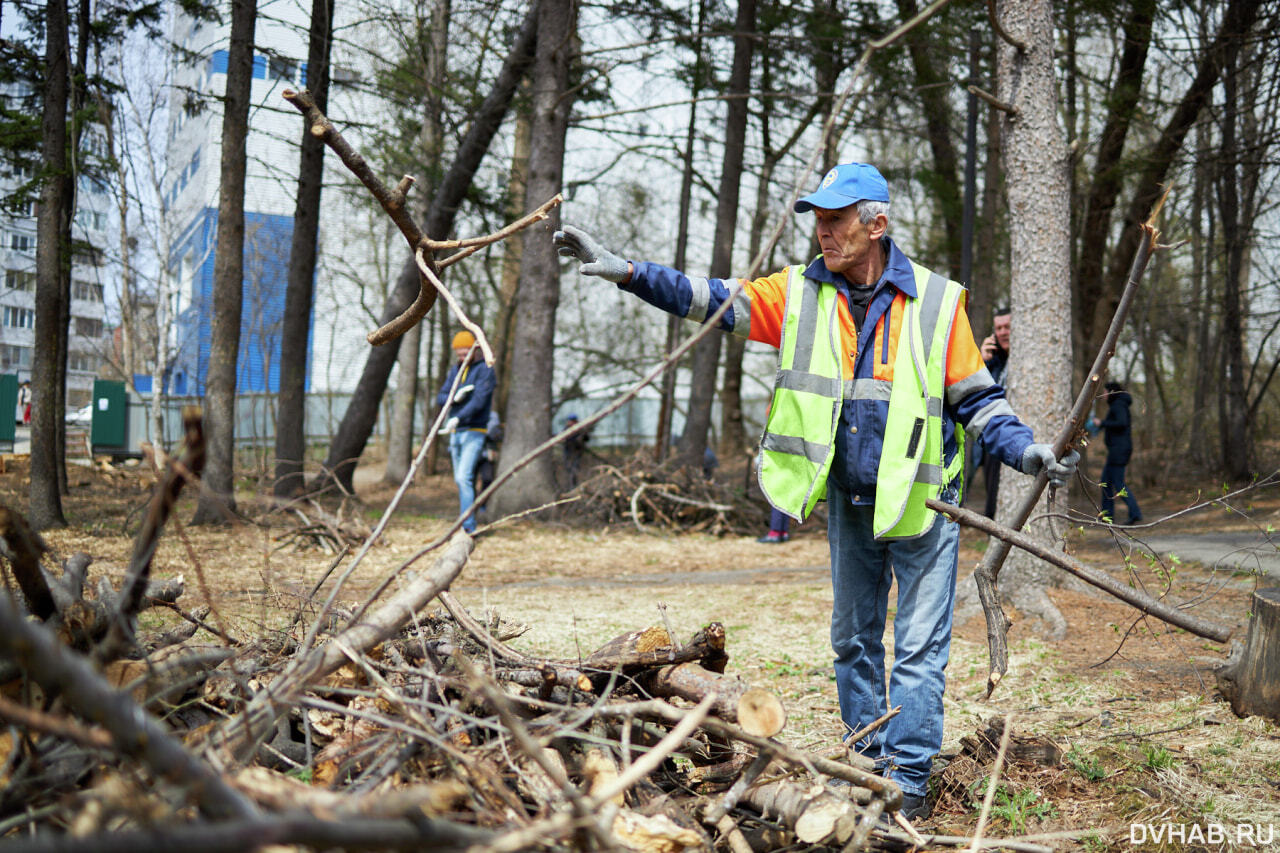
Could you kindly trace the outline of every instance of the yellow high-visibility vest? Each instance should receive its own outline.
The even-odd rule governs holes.
[[[894,364],[893,381],[843,378],[836,285],[804,278],[802,266],[789,267],[786,305],[775,388],[760,449],[758,480],[770,504],[792,517],[802,521],[825,496],[844,399],[888,399],[888,413],[877,474],[874,522],[876,538],[911,538],[929,531],[936,515],[924,502],[962,474],[964,430],[956,429],[958,453],[944,469],[942,420],[947,350],[953,319],[966,294],[963,287],[913,262],[917,296],[906,300]]]

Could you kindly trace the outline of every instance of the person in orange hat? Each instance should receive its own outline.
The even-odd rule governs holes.
[[[484,362],[474,336],[470,331],[462,330],[453,337],[451,345],[458,360],[451,368],[437,396],[437,405],[445,406],[456,376],[461,372],[457,390],[445,416],[446,420],[442,432],[450,435],[450,454],[455,482],[458,486],[460,514],[465,514],[474,503],[476,472],[484,450],[496,377],[493,369]],[[463,526],[470,534],[476,530],[476,520],[473,513],[464,520]]]

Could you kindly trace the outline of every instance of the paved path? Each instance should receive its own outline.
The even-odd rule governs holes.
[[[1198,534],[1157,534],[1150,537],[1140,537],[1139,549],[1163,557],[1172,554],[1183,560],[1192,560],[1226,569],[1254,572],[1258,571],[1280,581],[1280,532],[1272,533],[1270,542],[1261,532],[1211,532]]]

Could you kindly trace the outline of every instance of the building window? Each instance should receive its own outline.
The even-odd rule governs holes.
[[[214,51],[211,58],[211,72],[214,74],[226,74],[228,70],[229,52],[224,49]]]
[[[10,232],[9,247],[12,251],[27,252],[32,252],[34,241],[30,235],[22,233],[16,232]]]
[[[291,83],[295,80],[296,66],[292,60],[284,57],[272,56],[269,60],[269,74],[271,79],[280,80]]]
[[[28,347],[0,344],[0,369],[7,370],[30,367],[32,358],[32,349]]]
[[[72,285],[72,297],[76,299],[100,303],[103,302],[103,286],[100,284],[79,280],[73,280]]]
[[[89,230],[104,230],[106,223],[106,217],[104,213],[87,209],[81,209],[76,216],[77,223],[82,229]]]
[[[98,357],[87,353],[73,352],[68,352],[68,370],[96,373],[98,369],[99,363]]]
[[[34,293],[36,289],[36,276],[34,272],[15,270],[6,270],[5,275],[5,288],[16,291]]]
[[[75,333],[81,336],[89,338],[100,338],[103,333],[103,321],[95,318],[75,317]]]
[[[23,308],[15,306],[3,306],[2,319],[3,326],[17,328],[34,328],[34,310],[29,308]]]
[[[266,79],[267,75],[267,56],[256,53],[253,58],[253,68],[252,77],[255,79]]]

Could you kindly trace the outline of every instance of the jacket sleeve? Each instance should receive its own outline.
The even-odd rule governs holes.
[[[443,407],[447,399],[449,391],[452,385],[458,369],[458,364],[455,363],[448,372],[445,380],[437,395],[436,404],[439,407]]]
[[[732,303],[719,322],[718,328],[743,338],[768,344],[775,347],[780,345],[785,306],[787,271],[783,270],[766,277],[752,280],[691,277],[681,272],[655,263],[634,261],[631,280],[618,286],[636,295],[650,304],[676,316],[702,323],[728,299]],[[731,296],[740,281],[744,284],[741,291]]]
[[[1008,466],[1019,469],[1024,451],[1033,441],[1032,430],[1020,421],[1007,400],[1004,389],[994,381],[975,342],[963,305],[958,305],[952,326],[946,370],[946,390],[945,405],[955,420],[962,425],[971,439],[979,441],[984,451],[993,454]]]

